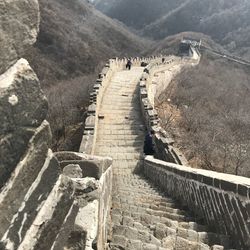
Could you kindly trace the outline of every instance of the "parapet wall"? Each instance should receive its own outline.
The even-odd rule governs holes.
[[[85,127],[79,152],[83,152],[89,154],[93,154],[95,146],[96,138],[96,134],[98,123],[100,106],[102,101],[103,95],[113,75],[124,67],[126,62],[125,60],[111,59],[105,66],[101,72],[93,87],[93,91],[90,94],[90,100],[91,104],[87,110],[87,117],[85,121]]]
[[[207,224],[219,233],[231,235],[236,246],[245,250],[250,249],[250,179],[242,177],[230,175],[204,170],[200,170],[169,163],[163,161],[157,160],[150,156],[145,158],[144,167],[144,172],[147,177],[159,186],[170,196],[181,202],[183,206],[187,206],[197,219],[204,218]]]
[[[151,89],[153,82],[152,80],[155,74],[167,70],[171,64],[172,64],[178,59],[172,56],[165,58],[165,62],[162,62],[162,57],[159,57],[156,61],[149,63],[149,65],[145,67],[144,73],[140,81],[140,99],[142,114],[146,126],[148,131],[153,130],[155,131],[155,146],[156,154],[155,156],[159,159],[169,162],[180,164],[186,164],[187,162],[185,158],[178,149],[174,148],[173,145],[174,142],[165,130],[161,127],[160,122],[157,111],[154,107],[154,94]]]

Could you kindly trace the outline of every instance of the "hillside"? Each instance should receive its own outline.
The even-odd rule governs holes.
[[[144,36],[159,40],[163,39],[168,36],[188,31],[200,32],[209,35],[216,41],[222,45],[231,52],[250,59],[250,11],[250,2],[245,0],[213,0],[209,1],[201,0],[181,0],[177,1],[169,0],[162,1],[162,0],[153,1],[145,0],[138,0],[134,1],[130,0],[113,2],[106,0],[106,6],[110,6],[102,11],[111,17],[118,19]],[[101,5],[97,4],[97,8],[102,9]],[[133,6],[133,12],[131,10]]]
[[[84,0],[54,0],[50,1],[44,0],[39,0],[41,16],[40,31],[37,41],[33,49],[29,50],[26,56],[39,78],[42,86],[49,100],[50,106],[49,120],[54,134],[54,138],[65,135],[65,127],[74,124],[78,121],[82,121],[82,113],[87,102],[89,89],[94,83],[97,73],[109,58],[123,56],[139,56],[142,50],[146,49],[148,43],[130,32],[125,28],[93,8],[93,6]]]
[[[54,84],[54,81],[90,73],[94,72],[97,65],[103,64],[108,58],[119,56],[139,55],[145,44],[142,39],[136,36],[118,24],[95,9],[84,0],[54,0],[50,1],[44,0],[39,0],[41,15],[40,31],[36,45],[29,57],[43,85]]]
[[[155,1],[149,0],[115,0],[117,1],[111,0],[94,0],[95,7],[107,15],[122,22],[131,28],[139,30],[144,28],[146,24],[147,25],[157,20],[165,14],[178,7],[184,0],[153,0]]]
[[[162,123],[166,130],[172,135],[176,142],[176,146],[184,153],[191,166],[250,177],[250,172],[248,167],[250,163],[250,133],[249,129],[250,125],[249,105],[250,85],[250,71],[248,67],[228,61],[226,58],[222,58],[206,52],[203,52],[201,61],[199,65],[195,67],[184,68],[178,76],[173,80],[169,86],[156,101],[158,110]],[[195,33],[184,33],[188,36],[200,36],[210,48],[217,50],[222,49],[221,46],[212,41],[209,37]],[[177,41],[183,34],[170,37],[164,42],[169,41],[172,47],[177,47]],[[163,42],[162,47],[157,47],[157,52],[161,52],[170,48]]]

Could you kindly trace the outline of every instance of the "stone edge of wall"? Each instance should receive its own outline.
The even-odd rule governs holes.
[[[157,158],[170,162],[182,165],[187,165],[187,161],[180,151],[176,148],[173,147],[174,140],[170,137],[168,133],[161,127],[160,122],[157,111],[152,104],[149,97],[148,92],[148,85],[150,85],[151,78],[156,72],[164,70],[164,66],[167,66],[175,61],[173,58],[166,60],[162,63],[162,58],[164,57],[161,57],[147,65],[144,70],[144,73],[140,80],[140,102],[141,106],[142,114],[147,130],[150,131],[152,130],[155,131],[155,136],[156,154]],[[159,70],[156,69],[160,67]]]
[[[125,66],[125,60],[120,60],[116,59],[110,59],[109,61],[102,70],[98,77],[95,84],[94,84],[92,92],[90,94],[90,104],[87,109],[87,117],[85,121],[85,126],[81,143],[79,151],[80,152],[88,154],[94,154],[95,143],[97,134],[98,119],[102,119],[99,113],[100,107],[104,93],[114,73],[120,69]]]
[[[220,233],[231,235],[233,238],[234,242],[238,242],[238,247],[242,249],[249,249],[250,245],[250,179],[248,178],[219,173],[211,171],[191,168],[155,159],[151,156],[145,157],[144,168],[144,172],[146,176],[162,188],[167,194],[181,202],[184,206],[188,206],[191,211],[193,211],[197,218],[201,218],[205,219],[207,224]]]

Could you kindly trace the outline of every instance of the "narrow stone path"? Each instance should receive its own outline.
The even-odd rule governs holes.
[[[107,89],[103,99],[100,112],[104,118],[99,120],[98,133],[95,155],[110,156],[114,159],[113,166],[114,177],[113,190],[113,204],[111,213],[112,221],[112,230],[110,242],[110,250],[117,250],[206,250],[211,249],[216,250],[229,249],[230,242],[227,237],[218,235],[213,233],[207,233],[207,228],[196,223],[186,212],[178,208],[178,204],[171,199],[167,197],[139,174],[141,166],[143,162],[143,145],[145,130],[141,117],[139,99],[139,92],[137,84],[143,71],[142,67],[133,67],[131,71],[123,71],[116,73]]]

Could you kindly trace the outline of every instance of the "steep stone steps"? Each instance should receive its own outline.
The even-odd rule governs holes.
[[[126,231],[131,232],[130,228],[135,228],[134,222],[137,226],[137,231],[134,231],[134,235],[141,235],[142,231],[138,230],[138,224],[144,228],[144,233],[147,227],[147,235],[150,235],[145,242],[138,238],[142,242],[164,247],[164,241],[168,238],[173,242],[173,238],[178,238],[185,247],[199,247],[202,249],[210,249],[214,245],[222,245],[226,247],[229,247],[231,243],[228,237],[212,233],[206,232],[207,228],[194,222],[189,222],[193,220],[185,211],[176,208],[173,200],[169,198],[165,198],[154,188],[144,180],[138,181],[137,177],[133,182],[133,175],[126,177],[126,182],[131,184],[130,188],[122,185],[118,185],[114,190],[112,217],[113,225],[113,236],[124,236],[123,234],[117,234],[120,232],[125,232],[125,238],[130,239],[126,237]],[[111,249],[116,249],[118,247],[114,242],[111,245]],[[155,238],[160,240],[161,244],[157,245],[154,240]],[[161,202],[162,206],[156,206]],[[149,241],[152,237],[153,241]]]
[[[171,199],[140,175],[134,173],[140,169],[143,164],[143,153],[144,133],[145,129],[141,119],[139,99],[139,94],[137,88],[138,81],[143,71],[140,67],[132,67],[132,71],[122,71],[115,74],[104,96],[100,111],[103,118],[99,120],[95,155],[96,154],[113,157],[113,202],[111,214],[111,223],[109,249],[114,250],[215,250],[229,249],[230,244],[230,239],[226,236],[210,233],[207,227],[199,224],[189,215],[187,211],[181,209],[178,203]]]

